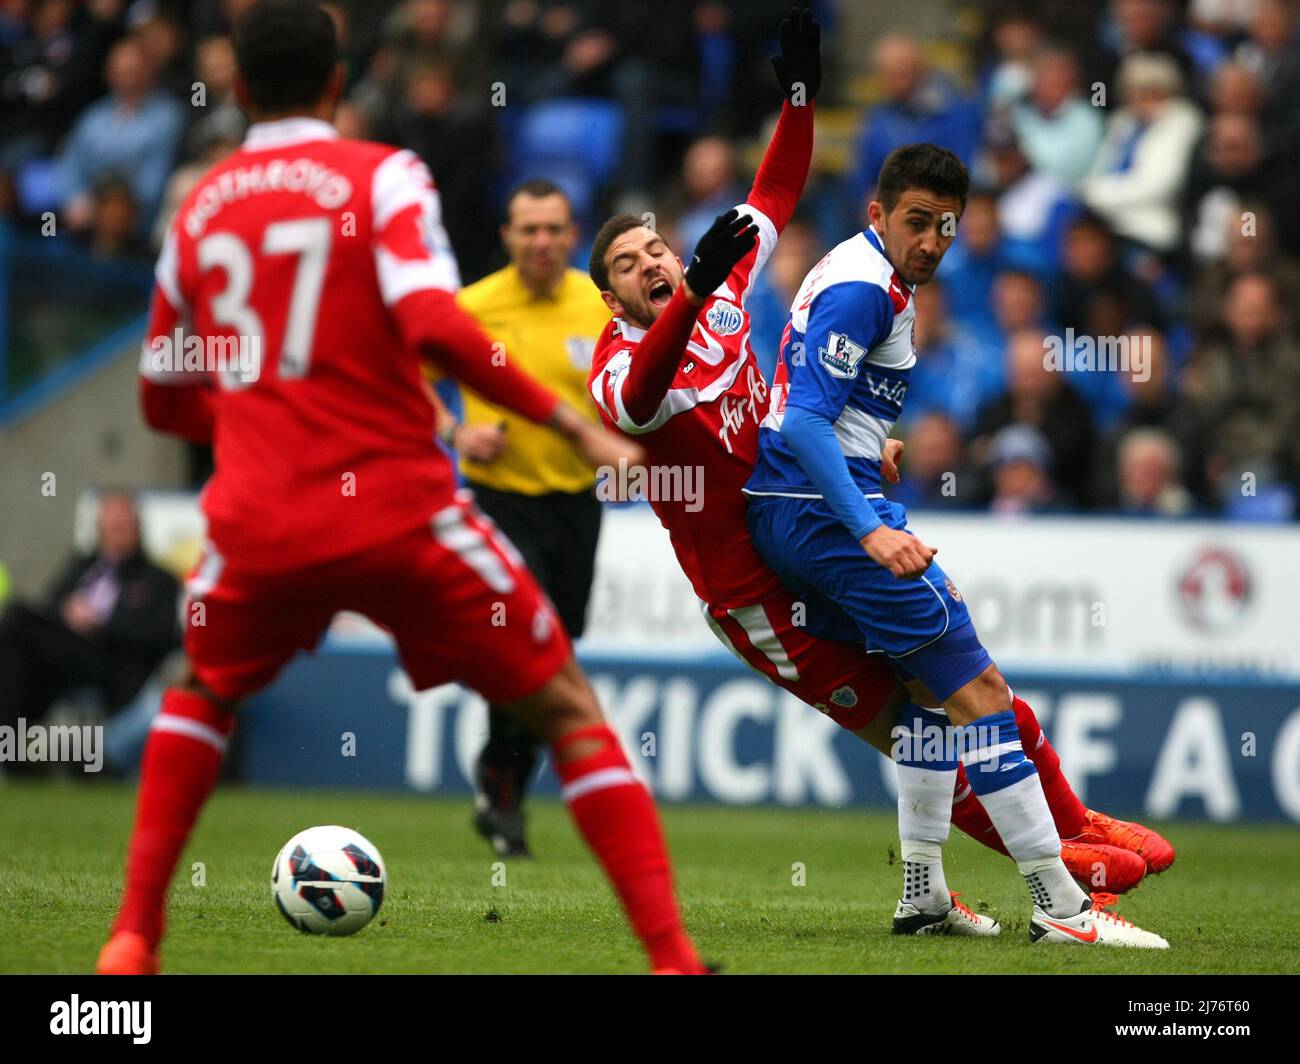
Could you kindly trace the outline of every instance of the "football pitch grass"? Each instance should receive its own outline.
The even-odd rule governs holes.
[[[601,874],[555,800],[534,803],[529,827],[536,860],[501,864],[469,827],[469,800],[352,792],[294,792],[222,786],[207,809],[173,884],[163,970],[183,973],[642,973],[646,965]],[[1004,934],[995,940],[895,938],[888,931],[900,880],[894,816],[887,810],[826,811],[670,805],[663,811],[687,921],[704,957],[731,973],[1208,973],[1295,972],[1300,964],[1300,934],[1296,929],[1300,853],[1295,826],[1160,825],[1179,850],[1175,867],[1121,900],[1119,913],[1169,939],[1172,949],[1162,952],[1029,944],[1026,891],[1012,864],[956,832],[946,851],[949,882],[972,906],[999,916]],[[118,899],[121,865],[133,807],[133,789],[117,784],[13,783],[0,788],[0,973],[82,973],[90,971]],[[293,931],[275,909],[270,892],[271,863],[282,844],[303,827],[333,823],[354,827],[374,842],[385,858],[390,882],[382,908],[370,926],[351,938],[312,937]]]

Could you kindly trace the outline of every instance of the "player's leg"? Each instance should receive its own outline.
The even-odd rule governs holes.
[[[269,682],[297,649],[314,645],[334,611],[314,600],[327,582],[324,574],[304,580],[300,586],[257,588],[261,581],[222,571],[215,555],[209,552],[188,582],[184,644],[190,667],[186,678],[166,691],[146,742],[137,794],[136,815],[128,848],[123,899],[96,969],[102,974],[147,974],[157,970],[157,952],[164,933],[166,893],[178,861],[203,806],[217,782],[227,741],[234,729],[239,701]],[[294,601],[294,609],[285,609],[285,601]]]
[[[1151,948],[1167,948],[1166,940],[1132,926],[1104,907],[1115,899],[1113,894],[1090,897],[1077,884],[1061,858],[1061,843],[1035,767],[1022,750],[1009,687],[978,641],[968,619],[906,657],[907,667],[940,700],[957,731],[970,786],[992,820],[1007,850],[1024,877],[1033,902],[1031,935],[1035,941],[1098,943]]]
[[[358,607],[394,632],[405,665],[417,690],[458,679],[516,716],[540,741],[548,743],[568,811],[606,872],[656,971],[699,972],[703,970],[682,924],[673,889],[671,865],[652,797],[633,773],[616,735],[605,721],[588,682],[573,658],[569,641],[550,604],[516,556],[467,500],[462,497],[433,517],[433,535],[417,533],[378,559],[374,578],[357,587]]]
[[[913,748],[896,742],[901,710],[909,723],[928,711],[934,725],[947,723],[942,712],[905,704],[905,692],[882,655],[868,655],[852,642],[853,622],[815,594],[798,596],[783,592],[754,605],[730,609],[702,604],[704,616],[715,636],[741,661],[890,757]],[[895,933],[990,935],[1000,930],[995,920],[975,914],[948,891],[936,850],[948,835],[957,765],[950,751],[944,763],[925,764],[931,748],[919,744],[909,759],[899,764],[898,808],[904,863],[904,892],[894,919]]]
[[[1143,827],[1110,820],[1117,828],[1131,829],[1122,844],[1108,836],[1082,834],[1088,830],[1089,818],[1102,816],[1087,810],[1073,790],[1061,769],[1060,761],[1029,704],[1014,694],[1012,705],[1023,750],[1038,771],[1048,805],[1062,841],[1061,857],[1075,879],[1088,888],[1122,894],[1138,886],[1148,871],[1148,863],[1138,851],[1143,838],[1138,832],[1150,832]],[[990,817],[971,788],[964,768],[959,762],[952,807],[952,824],[976,841],[1006,856],[1007,852]],[[917,691],[921,704],[930,708],[938,705],[932,693],[923,688]],[[1154,832],[1148,834],[1163,843]],[[1153,842],[1149,848],[1158,853]],[[879,739],[868,739],[877,745]]]
[[[976,635],[960,592],[939,566],[933,565],[917,580],[900,580],[871,560],[821,500],[767,498],[750,501],[750,536],[768,563],[791,589],[810,587],[853,618],[869,647],[886,652],[909,682],[915,699],[925,687],[943,706],[951,722],[961,729],[968,780],[1009,852],[1025,876],[1035,900],[1035,911],[1059,922],[1089,913],[1090,904],[1061,861],[1061,843],[1032,762],[1023,756],[1011,703],[1011,692]],[[1104,940],[1128,944],[1163,945],[1163,940],[1124,927],[1110,913],[1086,918],[1090,928],[1104,927]],[[882,501],[874,505],[889,526],[906,531],[906,514],[902,507]]]
[[[683,925],[674,892],[671,863],[652,797],[643,783],[635,777],[617,736],[605,721],[587,679],[571,655],[541,689],[509,704],[510,710],[550,746],[564,801],[579,831],[602,864],[656,972],[694,974],[704,970]]]
[[[500,856],[530,856],[525,833],[524,799],[541,745],[535,736],[502,706],[492,702],[488,707],[488,735],[475,766],[475,828]],[[481,513],[496,526],[504,541],[515,548],[542,588],[554,597],[555,574],[551,570],[546,542],[552,533],[539,511],[539,499],[475,486],[475,500]]]
[[[234,729],[236,705],[217,698],[191,675],[165,691],[145,745],[138,786],[135,818],[128,846],[123,893],[119,910],[97,965],[98,974],[153,974],[157,969],[157,954],[165,929],[166,896],[175,868],[203,805],[216,784],[228,738]]]

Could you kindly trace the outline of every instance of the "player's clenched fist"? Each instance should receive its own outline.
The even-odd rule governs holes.
[[[819,91],[821,80],[820,27],[807,7],[793,8],[780,27],[780,55],[772,58],[774,70],[788,100],[795,105],[803,105],[811,101]]]
[[[920,577],[929,566],[938,549],[926,545],[913,535],[882,525],[866,535],[859,541],[869,556],[899,579]]]
[[[753,247],[758,235],[758,229],[750,215],[741,214],[736,207],[716,217],[714,222],[698,241],[690,266],[685,271],[684,279],[687,289],[687,297],[692,303],[701,304],[708,295],[722,285],[734,267]]]

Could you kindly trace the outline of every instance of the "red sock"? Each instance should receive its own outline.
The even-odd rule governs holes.
[[[1087,809],[1075,793],[1061,770],[1059,757],[1044,734],[1031,707],[1022,699],[1013,696],[1012,707],[1016,720],[1024,754],[1035,765],[1044,794],[1061,839],[1071,839],[1085,830]]]
[[[1008,853],[993,823],[971,788],[963,765],[958,763],[957,773],[952,812],[952,824],[980,843],[1004,855]]]
[[[605,724],[576,730],[553,744],[556,770],[562,785],[562,795],[585,840],[601,862],[621,900],[633,928],[647,950],[653,969],[676,969],[684,973],[699,973],[703,968],[682,923],[673,890],[672,871],[653,800],[643,784],[636,779],[614,733]],[[601,740],[600,750],[571,761],[561,760],[563,750],[577,740]]]
[[[146,744],[138,792],[136,819],[129,846],[123,899],[113,929],[140,933],[156,948],[164,931],[166,894],[174,869],[204,801],[216,784],[227,737],[234,728],[234,717],[197,693],[168,688]]]

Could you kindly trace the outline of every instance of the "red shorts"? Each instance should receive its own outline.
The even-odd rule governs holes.
[[[197,677],[214,694],[234,701],[267,686],[297,651],[314,649],[338,610],[357,611],[392,632],[403,664],[417,691],[455,680],[475,689],[491,702],[511,701],[537,691],[557,672],[571,653],[570,642],[553,608],[512,545],[473,504],[469,493],[459,492],[453,502],[433,515],[428,525],[383,546],[318,565],[271,574],[238,572],[210,547],[188,579],[184,647]]]
[[[880,655],[868,655],[863,646],[815,638],[794,622],[796,597],[783,591],[756,605],[734,608],[703,605],[703,611],[712,631],[727,648],[746,664],[847,729],[856,732],[870,723],[885,705],[897,682],[892,669]]]

